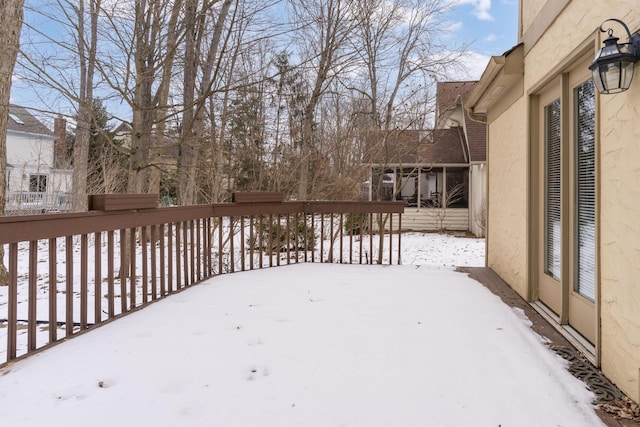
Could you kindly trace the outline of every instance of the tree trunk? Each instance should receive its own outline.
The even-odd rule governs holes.
[[[89,153],[89,142],[91,137],[94,73],[95,75],[98,14],[101,7],[101,0],[90,0],[90,39],[88,43],[85,37],[85,0],[80,0],[77,10],[78,24],[78,53],[80,65],[80,84],[78,102],[78,120],[73,155],[73,163],[74,169],[72,190],[73,188],[72,205],[74,211],[85,211],[87,207],[87,184]],[[85,55],[85,45],[89,49]]]
[[[230,0],[224,0],[218,13],[206,58],[202,63],[201,84],[196,93],[196,79],[203,40],[201,35],[204,34],[203,21],[198,20],[197,16],[202,16],[207,13],[208,9],[203,10],[198,13],[196,0],[190,0],[187,4],[186,34],[185,41],[184,92],[185,110],[183,114],[183,127],[180,175],[180,205],[189,205],[197,202],[197,191],[198,161],[202,146],[206,110],[205,105],[219,71],[220,61],[220,55],[224,53],[224,47],[219,55],[223,32],[231,6],[234,2]],[[231,21],[228,31],[230,32],[233,26]]]
[[[147,190],[149,194],[160,194],[160,187],[162,168],[162,153],[166,149],[165,134],[169,112],[168,104],[173,65],[175,60],[175,54],[170,54],[166,59],[166,63],[163,70],[162,79],[159,86],[157,96],[158,102],[158,106],[155,110],[155,116],[154,121],[156,125],[155,131],[153,135],[152,145],[150,155],[150,161],[152,166],[149,172],[149,182]],[[167,52],[176,52],[177,48],[179,35],[176,27],[179,20],[182,2],[180,1],[174,1],[170,21],[166,29],[167,37]]]
[[[156,66],[155,48],[159,41],[155,38],[159,24],[155,19],[159,11],[160,5],[156,3],[136,2],[135,21],[135,47],[134,56],[136,79],[134,90],[132,128],[129,169],[129,178],[126,192],[133,193],[145,193],[148,187],[148,173],[154,115],[153,111],[156,106],[153,101],[154,70]]]
[[[6,168],[7,162],[6,137],[8,114],[8,108],[10,97],[11,80],[18,51],[23,17],[23,0],[0,0],[0,44],[3,48],[0,54],[0,213],[4,213],[6,198]],[[8,272],[3,263],[4,257],[3,245],[0,245],[0,285],[8,285]]]

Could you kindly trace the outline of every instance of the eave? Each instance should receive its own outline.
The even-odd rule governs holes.
[[[507,92],[518,84],[523,85],[524,61],[524,49],[523,44],[519,44],[501,56],[492,56],[489,62],[479,81],[469,95],[465,105],[470,118],[477,121],[486,122],[488,113],[491,108],[501,101]]]

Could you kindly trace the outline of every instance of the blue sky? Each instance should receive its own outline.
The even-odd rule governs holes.
[[[471,50],[486,55],[501,55],[517,43],[518,5],[517,0],[453,0],[459,4],[451,13],[451,19],[457,29],[456,38],[464,42],[473,43]]]
[[[481,57],[485,60],[484,64],[473,64],[475,69],[471,70],[472,78],[479,78],[490,56],[499,56],[512,47],[517,43],[518,9],[518,0],[453,0],[457,5],[450,14],[450,19],[452,23],[452,35],[449,37],[459,43],[470,44],[469,50],[476,53],[475,58]]]

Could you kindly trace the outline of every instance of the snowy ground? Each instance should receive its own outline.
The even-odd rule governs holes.
[[[6,367],[0,374],[0,412],[3,425],[30,426],[53,425],[251,426],[601,426],[592,408],[593,395],[565,369],[564,361],[546,348],[521,311],[514,311],[481,285],[448,265],[483,265],[484,240],[414,233],[402,236],[403,258],[404,266],[302,264],[221,276],[41,353]]]

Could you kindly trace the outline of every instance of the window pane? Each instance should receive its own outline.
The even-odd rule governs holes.
[[[545,134],[545,208],[544,222],[545,244],[545,273],[560,281],[561,267],[561,133],[560,110],[560,100],[558,98],[544,108]]]
[[[42,174],[31,174],[29,177],[29,192],[46,192],[47,186],[47,176]]]
[[[595,89],[592,79],[577,87],[574,91],[575,106],[575,122],[576,130],[575,134],[576,166],[575,170],[576,176],[576,210],[575,215],[576,233],[576,269],[574,290],[592,301],[595,301],[596,267],[596,210],[595,153]]]

